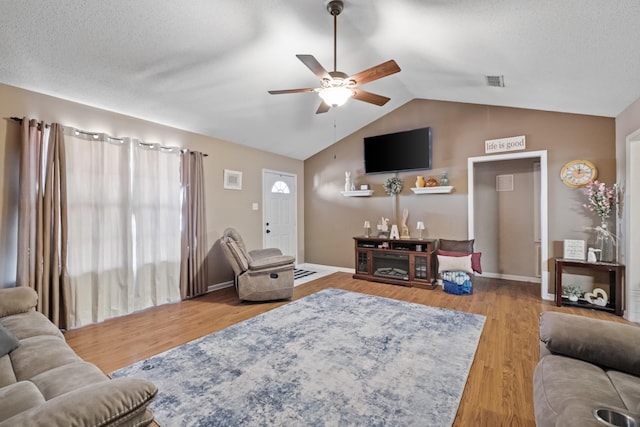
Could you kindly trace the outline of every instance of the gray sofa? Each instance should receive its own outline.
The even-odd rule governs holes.
[[[598,408],[611,409],[620,414],[607,417],[606,411],[600,411],[605,420],[622,422],[627,416],[636,420],[640,419],[640,327],[609,321],[556,312],[543,312],[540,317],[540,358],[534,373],[534,402],[536,425],[540,427],[555,426],[601,426],[609,425],[597,420],[593,412]]]
[[[28,287],[0,289],[0,427],[19,426],[142,426],[151,424],[153,417],[147,407],[158,390],[152,383],[135,379],[110,379],[95,366],[82,360],[67,344],[61,332],[45,316],[34,310],[37,302],[37,293]]]

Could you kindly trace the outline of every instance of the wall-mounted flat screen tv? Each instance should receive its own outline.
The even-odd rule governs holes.
[[[432,131],[430,127],[368,137],[364,137],[364,161],[365,173],[369,174],[417,170],[428,170],[432,168]]]

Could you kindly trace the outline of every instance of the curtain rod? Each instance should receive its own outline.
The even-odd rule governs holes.
[[[77,129],[74,129],[78,132],[87,135],[97,135],[97,133],[89,132]],[[22,123],[23,119],[18,117],[10,117],[10,119],[17,122]],[[122,138],[111,137],[109,136],[110,139],[117,140],[122,140]],[[182,148],[181,151],[185,152],[190,151],[188,152],[192,152],[194,151]],[[148,146],[153,145],[152,143],[147,143],[143,142],[141,143]],[[202,153],[204,157],[208,157],[208,153]],[[50,125],[45,123],[45,127],[50,127]],[[168,147],[164,147],[160,146],[163,148],[167,148]],[[173,147],[176,148],[180,148],[178,147]]]
[[[10,119],[17,122],[22,123],[23,119],[18,117],[10,117]],[[50,125],[45,123],[45,127],[48,128],[50,127]]]

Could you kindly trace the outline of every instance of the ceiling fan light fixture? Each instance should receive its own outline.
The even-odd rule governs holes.
[[[344,105],[347,101],[350,98],[354,95],[354,91],[348,87],[340,86],[335,87],[327,87],[323,88],[319,91],[319,95],[322,100],[328,105],[332,107],[336,107]]]

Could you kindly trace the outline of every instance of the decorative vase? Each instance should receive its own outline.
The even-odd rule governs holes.
[[[440,186],[447,186],[449,185],[449,181],[446,170],[441,173],[440,182]]]
[[[426,181],[426,187],[433,187],[438,186],[438,182],[435,178],[431,177]]]
[[[416,188],[424,188],[426,184],[425,181],[424,176],[417,176],[416,183],[415,181]]]
[[[613,262],[615,259],[615,243],[613,235],[608,231],[607,227],[608,227],[607,223],[604,220],[596,230],[597,233],[595,245],[596,249],[600,250],[600,262]]]

